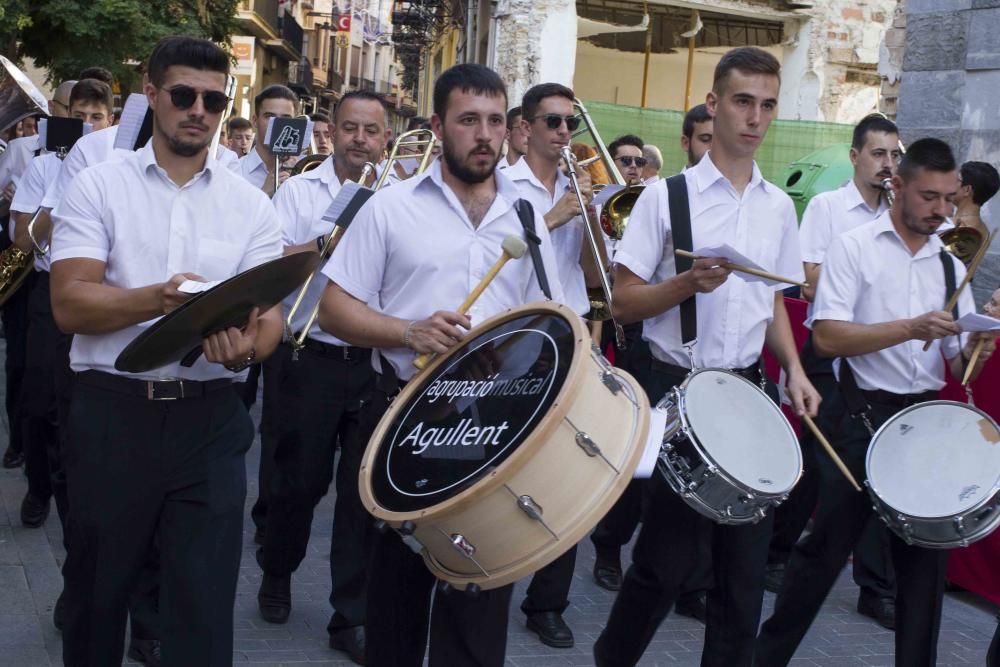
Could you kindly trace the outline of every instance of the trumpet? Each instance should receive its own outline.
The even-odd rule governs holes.
[[[424,151],[416,173],[421,173],[429,165],[436,140],[436,138],[430,130],[413,130],[399,135],[372,190],[377,191],[385,184],[385,180],[394,162],[399,159],[399,149],[400,145],[413,146],[421,146]],[[320,300],[316,304],[299,332],[295,332],[293,322],[297,313],[301,307],[312,282],[321,269],[319,266],[306,280],[301,287],[285,320],[285,331],[293,353],[293,360],[297,360],[299,351],[304,347],[309,332],[319,315]],[[324,258],[330,257],[344,232],[345,228],[340,225],[335,225],[325,242],[320,254]],[[363,186],[377,170],[376,165],[370,162],[366,162],[358,182]]]

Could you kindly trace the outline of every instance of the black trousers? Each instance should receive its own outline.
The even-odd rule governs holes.
[[[378,612],[366,616],[366,664],[370,667],[421,667],[429,640],[429,667],[503,667],[505,660],[509,608],[514,585],[482,591],[476,596],[453,590],[447,593],[435,592],[436,580],[419,555],[403,543],[396,532],[388,530],[375,533],[369,568],[367,607]],[[392,399],[378,387],[363,412],[361,433],[366,442]]]
[[[264,572],[285,577],[296,570],[305,556],[315,507],[326,493],[333,478],[334,456],[339,446],[340,457],[336,473],[336,499],[330,551],[332,586],[330,600],[336,612],[330,626],[331,630],[365,624],[366,571],[367,557],[373,521],[361,503],[358,491],[358,477],[367,440],[359,440],[360,413],[364,402],[370,399],[374,375],[371,366],[371,350],[356,348],[344,348],[311,342],[312,347],[302,349],[297,360],[283,363],[279,379],[279,421],[264,543],[257,556]]]
[[[258,472],[258,497],[251,510],[251,517],[257,531],[265,532],[268,501],[274,466],[274,454],[277,443],[277,427],[280,422],[278,401],[280,397],[279,382],[280,373],[285,362],[291,359],[290,347],[280,344],[273,354],[260,365],[260,375],[263,379],[263,390],[261,420],[259,430],[260,434],[261,450]],[[247,402],[249,389],[244,385],[237,389],[248,410],[253,401]],[[255,399],[257,390],[253,389]]]
[[[232,665],[233,611],[241,551],[243,505],[246,491],[245,454],[253,439],[253,424],[236,392],[228,387],[197,398],[158,402],[90,385],[87,374],[78,375],[67,427],[70,446],[64,459],[71,509],[69,551],[64,569],[67,620],[63,635],[63,660],[68,667],[121,664],[127,599],[138,582],[154,539],[159,544],[162,664],[168,667]]]
[[[686,590],[688,581],[697,574],[705,543],[710,544],[714,586],[708,591],[706,632],[701,664],[707,667],[736,667],[752,665],[753,646],[759,621],[764,588],[764,572],[773,520],[770,514],[757,524],[730,526],[716,524],[689,507],[663,480],[654,475],[644,486],[646,497],[643,507],[642,525],[633,552],[633,562],[625,574],[622,587],[614,603],[607,624],[593,648],[598,666],[605,667],[631,666],[637,663],[679,595]],[[651,402],[655,403],[670,389],[682,382],[684,378],[651,371],[645,387]]]
[[[775,513],[775,521],[768,559],[769,563],[787,563],[794,546],[801,536],[816,507],[819,491],[819,477],[816,458],[827,456],[809,429],[803,428],[799,439],[804,469],[802,477],[789,496],[788,500],[778,507]],[[891,559],[888,533],[877,516],[872,515],[853,551],[853,578],[864,596],[876,598],[895,598],[895,575]],[[808,377],[828,405],[839,388],[833,373],[832,359],[817,357],[810,336],[802,349],[801,358]],[[819,427],[825,433],[830,432],[832,426],[823,420],[825,412],[817,418]]]
[[[873,514],[872,503],[867,493],[854,490],[828,457],[819,457],[817,468],[820,480],[819,500],[812,532],[797,544],[788,563],[782,588],[778,595],[773,616],[762,626],[756,649],[756,665],[770,667],[788,664]],[[898,582],[896,610],[895,661],[901,667],[931,666],[935,664],[948,551],[910,546],[890,532],[889,542]],[[858,482],[866,478],[865,459],[871,437],[861,420],[850,416],[839,392],[835,392],[825,410],[826,422],[833,425],[831,442]],[[901,406],[872,403],[872,425],[877,428],[899,410]]]
[[[36,277],[36,272],[32,271],[21,286],[0,309],[0,318],[3,322],[6,348],[5,367],[5,377],[6,389],[5,404],[10,432],[9,439],[9,448],[17,452],[24,452],[22,388],[25,373],[27,341],[29,321],[29,308],[30,296]]]
[[[577,548],[575,544],[562,555],[544,567],[535,572],[526,591],[526,596],[520,607],[523,612],[527,615],[544,612],[552,612],[563,613],[569,605],[568,595],[571,587],[577,552]]]

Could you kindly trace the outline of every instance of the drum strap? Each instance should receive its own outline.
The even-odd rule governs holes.
[[[668,202],[674,248],[694,252],[693,243],[690,210],[685,176],[681,173],[666,179]],[[686,344],[697,339],[696,297],[692,296],[680,304],[681,333],[682,343]],[[685,257],[675,256],[677,274],[690,270],[694,260]]]
[[[945,297],[945,304],[950,300],[956,289],[956,277],[954,263],[950,254],[943,248],[939,254],[944,270],[946,292]],[[957,301],[953,308],[952,313],[955,320],[959,320],[959,311]]]
[[[535,216],[531,203],[523,199],[519,199],[513,204],[524,229],[525,237],[531,257],[535,273],[541,290],[548,299],[552,299],[551,293],[540,251],[540,245],[541,241],[535,230]]]

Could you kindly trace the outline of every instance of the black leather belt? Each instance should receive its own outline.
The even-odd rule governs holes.
[[[915,394],[898,394],[882,390],[868,390],[860,389],[861,394],[867,399],[870,404],[887,405],[900,408],[908,407],[916,404],[938,399],[938,392],[933,390]]]
[[[353,362],[370,361],[371,355],[371,348],[365,348],[349,346],[343,346],[326,343],[309,338],[305,338],[303,348],[321,357]]]
[[[195,398],[233,387],[233,380],[228,378],[205,381],[179,380],[150,381],[127,377],[94,370],[77,372],[76,379],[81,384],[150,400],[171,400]]]
[[[677,377],[684,377],[691,373],[691,369],[672,364],[659,360],[654,357],[651,361],[652,370]],[[762,375],[762,369],[759,359],[756,363],[744,368],[724,369],[737,374],[754,383],[760,382]]]

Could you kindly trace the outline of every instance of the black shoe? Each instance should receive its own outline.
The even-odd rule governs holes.
[[[895,600],[892,598],[882,598],[862,593],[858,598],[857,607],[858,612],[875,620],[878,624],[887,629],[891,630],[895,630]]]
[[[24,527],[31,528],[37,528],[42,526],[45,522],[49,514],[51,503],[47,500],[43,502],[35,496],[29,492],[25,496],[21,504],[20,513],[21,522]]]
[[[620,590],[622,583],[622,570],[620,565],[616,560],[604,559],[598,558],[595,562],[593,573],[595,581],[599,587],[609,591],[616,592]]]
[[[703,590],[682,594],[677,600],[675,606],[675,610],[678,615],[689,617],[699,621],[704,624],[707,618],[707,593]]]
[[[765,590],[774,593],[778,593],[782,586],[785,573],[785,563],[768,563],[765,570],[764,585]]]
[[[65,624],[65,593],[64,591],[60,593],[54,606],[53,615],[53,623],[56,629],[61,633]]]
[[[21,467],[24,463],[24,457],[23,452],[16,451],[9,447],[8,447],[4,454],[2,462],[3,468],[10,469],[15,469]]]
[[[347,653],[352,662],[358,665],[365,665],[365,637],[364,626],[345,627],[330,633],[329,648]]]
[[[142,663],[150,667],[160,667],[161,663],[161,654],[160,641],[156,639],[143,639],[131,638],[127,655],[128,658]]]
[[[285,624],[289,618],[291,602],[290,585],[290,575],[282,576],[275,576],[264,573],[258,595],[258,605],[261,617],[267,622],[275,624]]]
[[[559,612],[550,611],[548,612],[539,612],[528,615],[526,624],[528,629],[538,634],[539,638],[543,644],[556,648],[571,648],[574,644],[574,639],[572,631],[563,619]]]

